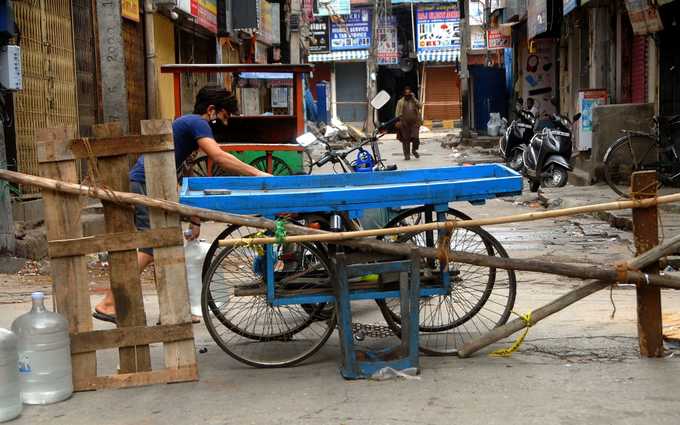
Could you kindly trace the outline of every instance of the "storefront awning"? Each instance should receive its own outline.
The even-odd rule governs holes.
[[[315,54],[309,54],[308,58],[309,62],[331,62],[354,61],[363,61],[367,60],[368,56],[368,50],[351,50],[349,51],[338,51],[329,53]]]
[[[418,62],[454,62],[458,59],[460,54],[459,50],[450,49],[452,50],[428,51],[418,52]]]

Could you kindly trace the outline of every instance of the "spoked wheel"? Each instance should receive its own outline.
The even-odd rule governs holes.
[[[619,195],[625,197],[630,197],[630,180],[631,176],[634,172],[646,170],[654,170],[658,168],[660,156],[660,149],[655,138],[649,136],[637,135],[631,135],[619,139],[611,146],[605,155],[604,160],[604,170],[605,178],[610,188]]]
[[[487,267],[456,263],[454,257],[449,264],[449,271],[451,278],[451,291],[446,295],[420,298],[420,348],[425,353],[435,355],[453,355],[467,341],[505,323],[508,319],[515,301],[516,289],[516,280],[514,272]],[[499,242],[480,227],[455,229],[452,233],[450,243],[450,250],[505,257],[507,254]],[[424,206],[402,212],[385,227],[394,227],[421,224],[427,222],[426,218],[429,213],[433,222],[436,218],[436,214]],[[389,326],[395,333],[400,334],[400,307],[397,298],[377,302]],[[439,237],[439,231],[423,232],[403,234],[391,239],[396,242],[409,242],[421,246],[433,246]],[[440,264],[438,260],[424,259],[421,268],[421,285],[428,280],[439,279]],[[468,215],[450,208],[446,216],[450,220],[469,220]]]
[[[293,174],[293,170],[281,159],[277,157],[273,156],[272,159],[272,170],[271,174],[278,176],[285,176]],[[256,168],[261,171],[268,172],[267,161],[267,156],[260,156],[250,162],[250,165]]]
[[[214,259],[204,279],[202,295],[202,309],[206,327],[217,344],[228,354],[237,360],[249,365],[259,367],[278,367],[291,366],[304,360],[316,352],[326,341],[335,330],[336,316],[333,308],[325,303],[316,304],[271,306],[266,299],[265,260],[259,247],[237,246],[222,250]],[[277,259],[275,269],[275,285],[277,293],[284,291],[303,292],[322,288],[331,289],[332,270],[326,254],[315,246],[306,244],[287,244],[283,246],[275,245],[274,250]]]
[[[312,157],[310,152],[308,150],[304,150],[302,153],[302,171],[306,174],[312,174],[314,161]]]
[[[191,166],[192,175],[197,177],[220,176],[227,176],[232,175],[220,167],[213,161],[209,161],[207,156],[203,156],[194,160],[192,167]]]

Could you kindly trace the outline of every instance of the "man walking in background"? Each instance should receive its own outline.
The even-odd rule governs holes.
[[[418,150],[419,144],[419,133],[421,121],[421,117],[420,110],[421,106],[418,100],[414,95],[410,87],[406,86],[403,92],[403,96],[397,103],[395,114],[399,119],[397,126],[397,138],[402,144],[405,161],[410,159],[411,152],[415,158],[419,158]]]

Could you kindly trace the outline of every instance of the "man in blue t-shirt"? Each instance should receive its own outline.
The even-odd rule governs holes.
[[[268,176],[270,175],[242,162],[234,156],[222,150],[214,138],[209,122],[216,119],[227,125],[229,116],[238,111],[236,99],[225,89],[218,86],[205,86],[198,92],[193,114],[185,115],[175,120],[172,125],[176,168],[179,169],[187,158],[195,151],[200,149],[216,164],[221,168],[234,174],[248,176]],[[146,195],[145,173],[143,155],[138,160],[129,173],[130,187],[131,191],[139,194]],[[102,320],[116,323],[114,299],[110,289],[103,299],[95,307],[93,317]],[[135,206],[135,225],[139,231],[150,228],[148,208],[143,206]],[[139,273],[153,262],[153,251],[149,249],[139,249],[138,253]],[[191,240],[198,238],[200,234],[200,221],[194,216],[191,220],[191,236],[187,238]],[[198,322],[198,317],[192,316],[192,321]]]

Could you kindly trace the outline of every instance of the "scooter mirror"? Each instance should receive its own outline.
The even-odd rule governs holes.
[[[385,106],[389,101],[390,100],[390,96],[385,90],[381,90],[371,101],[371,105],[374,109],[378,110]]]
[[[304,147],[306,147],[318,141],[317,137],[312,133],[308,132],[309,133],[305,133],[300,136],[296,138],[297,143]]]
[[[575,122],[581,118],[581,113],[578,113],[574,115],[572,119],[572,122]]]

